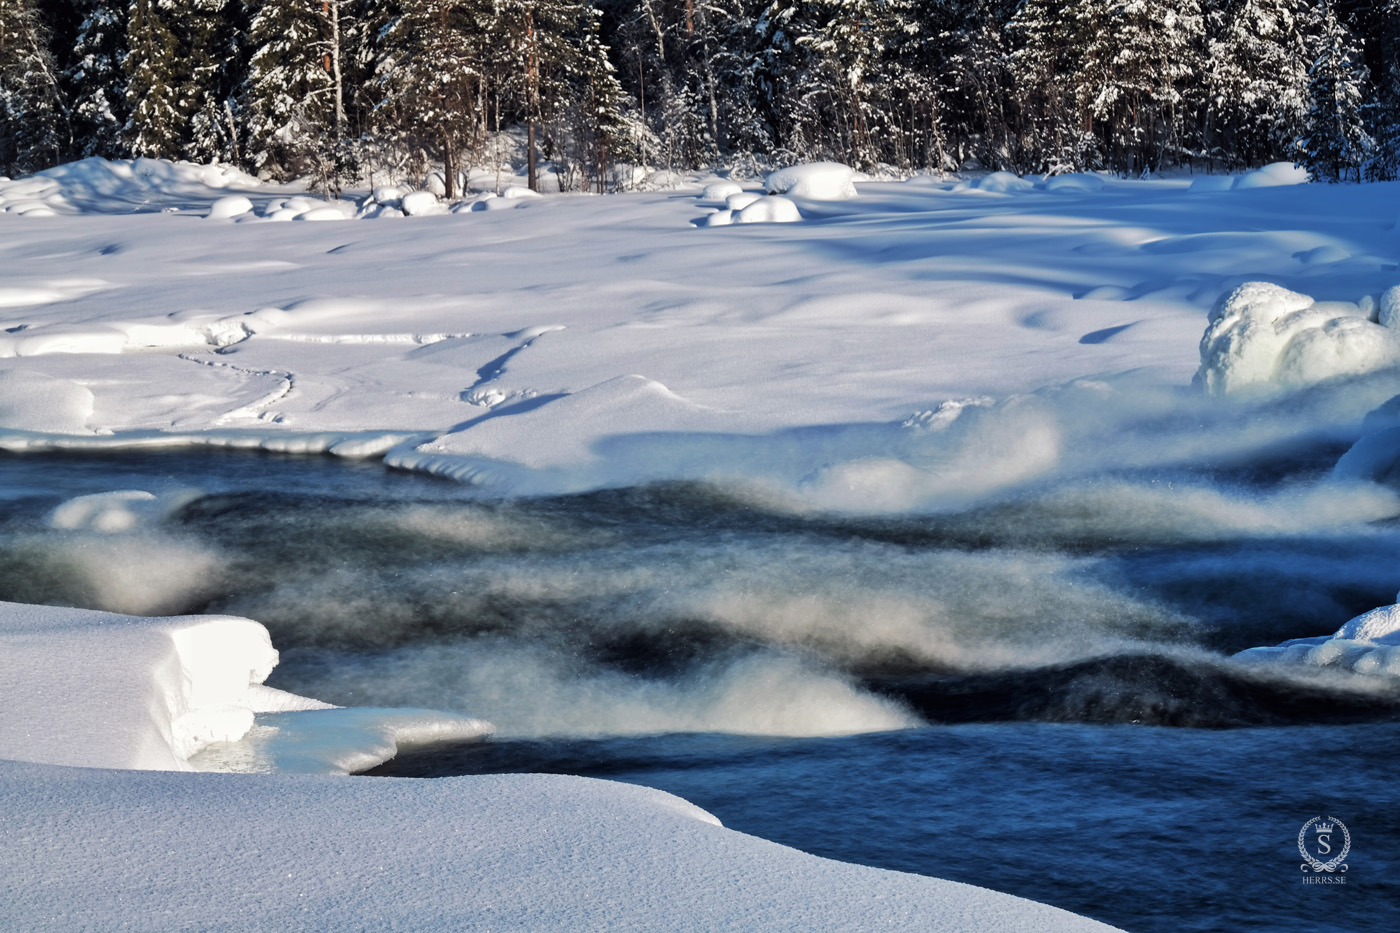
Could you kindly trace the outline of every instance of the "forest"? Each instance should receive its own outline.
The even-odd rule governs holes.
[[[639,166],[748,173],[801,160],[832,159],[869,171],[1008,170],[1025,174],[1096,170],[1137,178],[1171,170],[1226,171],[1278,161],[1296,161],[1327,181],[1391,180],[1400,175],[1400,0],[596,0],[0,0],[0,174],[19,175],[83,157],[149,157],[235,164],[270,180],[306,178],[330,191],[379,171],[407,177],[438,166],[453,197],[459,168],[491,159],[493,140],[520,140],[533,188],[538,166],[547,165],[565,189],[607,191],[635,185]]]

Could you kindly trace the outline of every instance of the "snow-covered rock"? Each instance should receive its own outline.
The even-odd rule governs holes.
[[[400,200],[400,208],[405,216],[420,216],[445,213],[448,208],[440,201],[438,193],[428,190],[420,190],[402,196]]]
[[[697,199],[706,202],[725,202],[728,197],[744,192],[742,186],[732,181],[718,181],[706,185],[702,190]]]
[[[1351,314],[1338,302],[1319,307],[1311,297],[1268,283],[1251,281],[1220,298],[1210,313],[1207,327],[1200,344],[1200,365],[1195,380],[1212,394],[1226,394],[1248,389],[1259,390],[1303,387],[1339,377],[1357,375],[1400,364],[1400,332],[1370,321],[1360,306],[1350,306]]]

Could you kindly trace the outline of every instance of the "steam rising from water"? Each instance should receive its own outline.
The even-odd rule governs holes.
[[[0,529],[0,598],[150,613],[223,611],[265,622],[285,657],[273,680],[280,687],[341,704],[449,708],[494,721],[504,735],[592,735],[691,730],[807,735],[901,728],[925,720],[1013,716],[1226,725],[1295,715],[1281,698],[1291,690],[1361,692],[1357,716],[1390,709],[1387,689],[1358,681],[1296,684],[1225,662],[1222,652],[1325,632],[1395,593],[1398,495],[1385,485],[1327,475],[1382,387],[1371,384],[1231,407],[1164,392],[1125,393],[1090,383],[998,404],[974,404],[895,427],[847,432],[824,446],[783,441],[753,463],[761,483],[649,485],[563,497],[490,501],[448,486],[391,488],[348,471],[332,497],[285,478],[306,467],[285,460],[268,483],[274,494],[212,473],[209,493],[145,511],[139,522],[111,509],[148,500],[136,495],[54,511],[55,497],[21,496]],[[1238,706],[1222,721],[1198,714],[1227,699]],[[825,466],[792,460],[799,448],[831,459]],[[893,516],[850,515],[862,503]],[[55,459],[44,482],[60,481],[63,461]]]

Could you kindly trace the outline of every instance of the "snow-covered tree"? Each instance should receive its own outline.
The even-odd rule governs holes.
[[[1207,117],[1211,151],[1232,166],[1256,165],[1294,156],[1308,108],[1308,75],[1307,20],[1309,15],[1308,0],[1233,0],[1214,16],[1215,35],[1210,41],[1206,72],[1208,91]]]
[[[31,0],[5,0],[0,5],[0,172],[10,175],[37,171],[57,163],[68,149],[70,129],[67,110],[59,87],[57,66],[49,44],[49,36],[39,17],[38,4]]]
[[[1375,45],[1376,54],[1373,58],[1379,66],[1375,71],[1375,97],[1366,114],[1374,146],[1364,172],[1369,180],[1384,181],[1400,178],[1400,0],[1381,0],[1374,7],[1371,23],[1370,36]]]
[[[158,5],[160,0],[131,0],[127,29],[127,51],[122,63],[126,78],[126,101],[128,117],[122,133],[127,149],[132,155],[159,158],[177,158],[181,150],[181,142],[187,123],[187,115],[182,106],[178,40]]]
[[[1311,104],[1306,120],[1301,162],[1317,180],[1336,182],[1351,179],[1360,180],[1363,167],[1369,158],[1372,142],[1363,122],[1363,108],[1367,75],[1354,37],[1335,14],[1332,4],[1327,2],[1323,11],[1317,56],[1311,68],[1308,88]]]
[[[126,76],[122,68],[127,32],[127,6],[124,0],[83,0],[77,7],[82,17],[75,43],[74,60],[65,77],[72,101],[73,132],[78,155],[114,158],[124,155],[121,134],[127,118],[127,105],[125,93]]]

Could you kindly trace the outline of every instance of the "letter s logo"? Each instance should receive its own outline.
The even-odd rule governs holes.
[[[1329,843],[1329,835],[1325,834],[1319,834],[1317,838],[1320,851],[1320,854],[1325,855],[1329,854],[1331,850]]]

